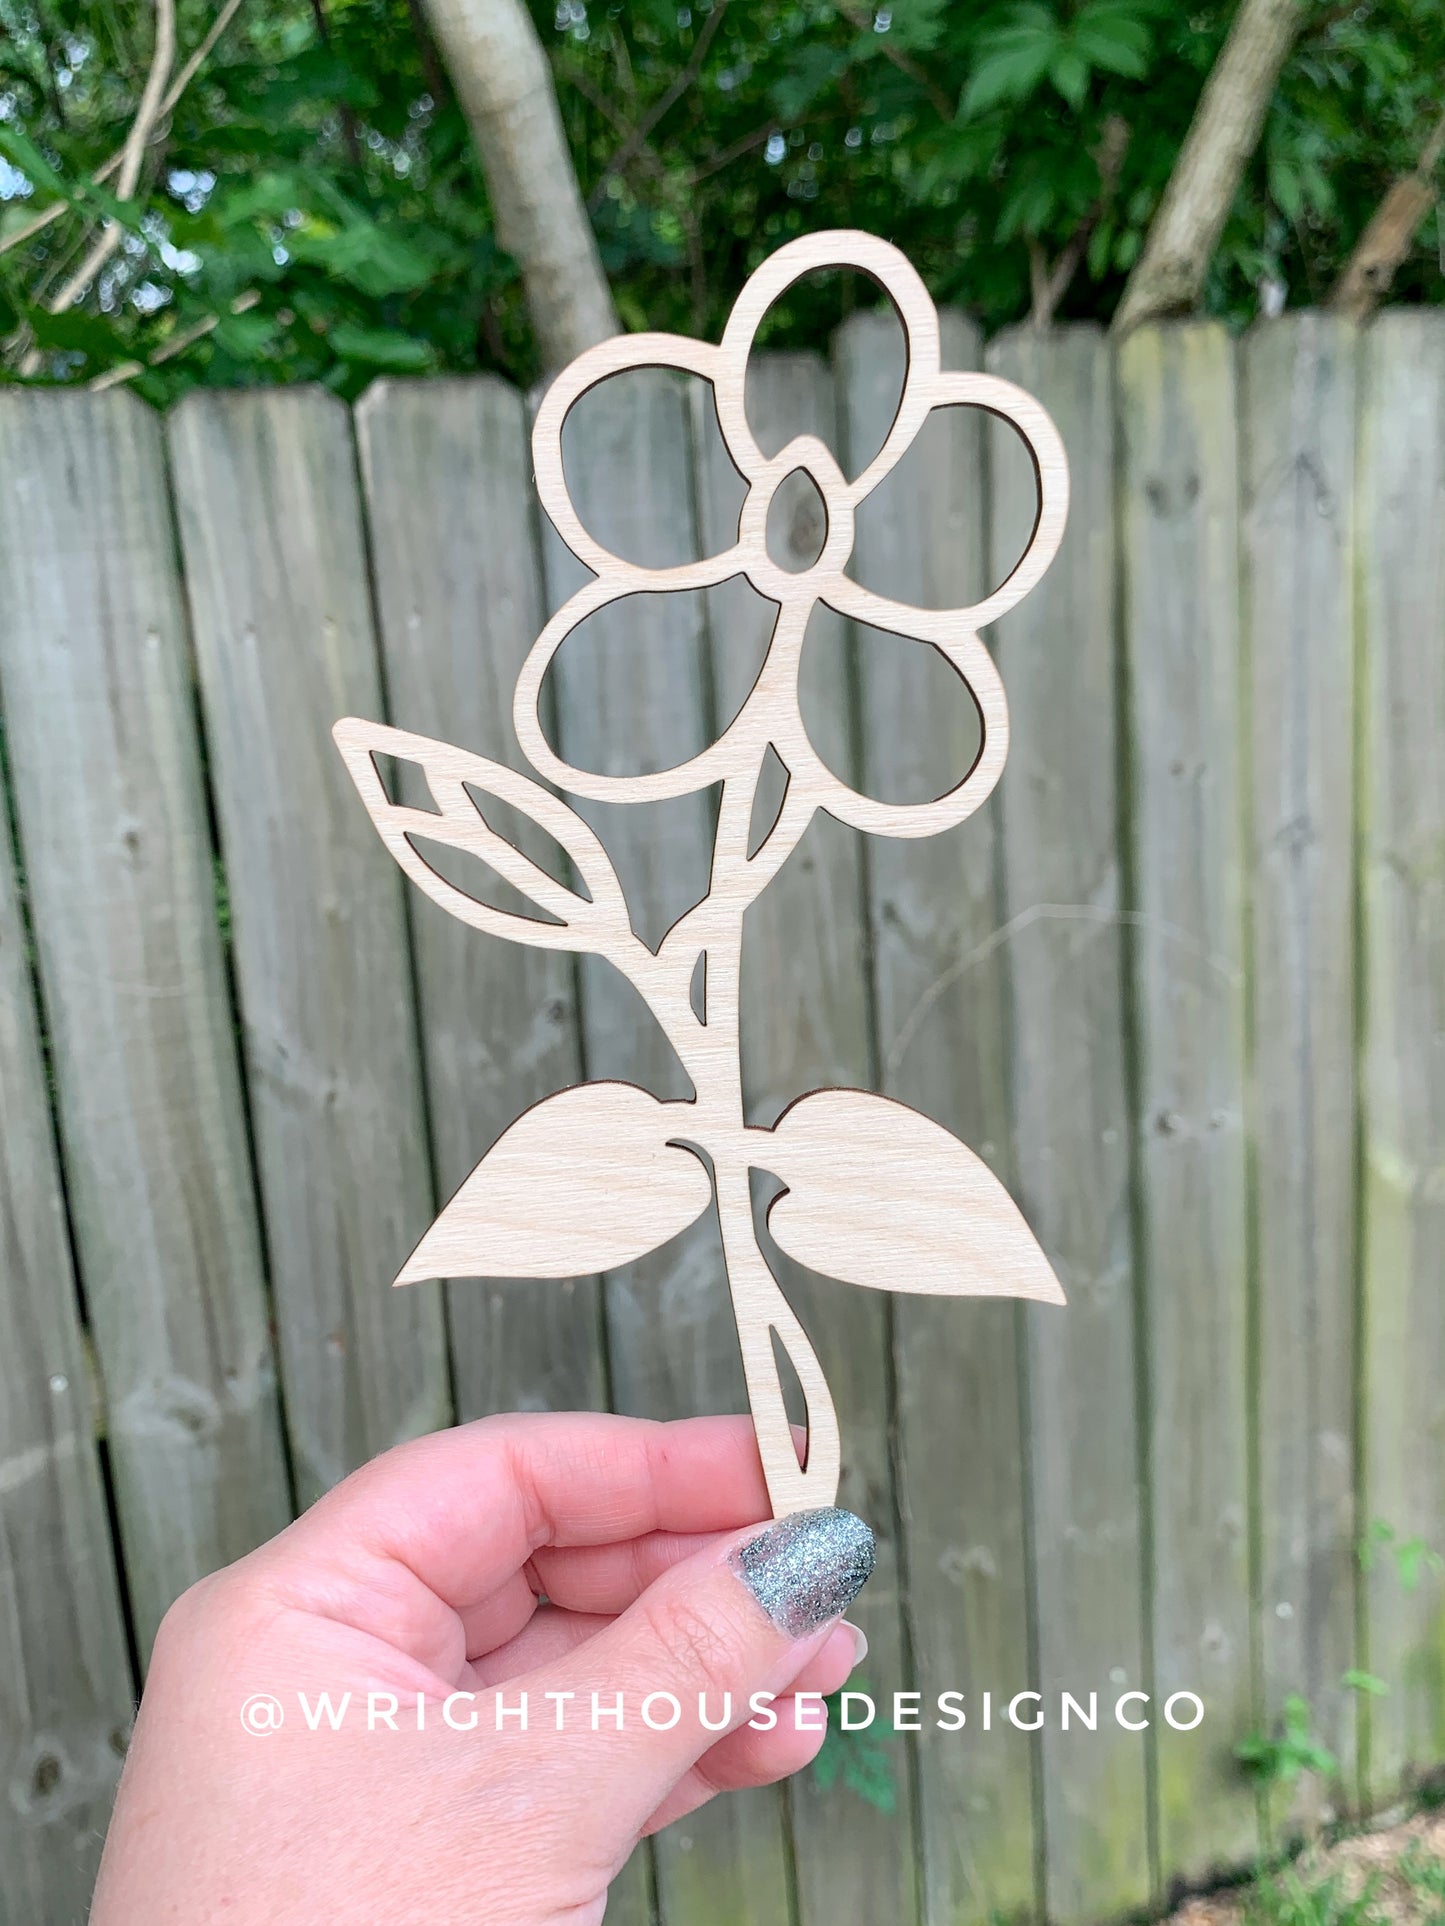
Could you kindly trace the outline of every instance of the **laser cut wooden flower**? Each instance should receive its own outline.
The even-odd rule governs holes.
[[[841,1463],[837,1416],[814,1350],[773,1275],[756,1235],[749,1171],[767,1171],[785,1185],[767,1220],[778,1245],[798,1262],[852,1285],[935,1294],[1020,1296],[1059,1304],[1063,1292],[1016,1206],[983,1162],[941,1127],[892,1100],[856,1090],[820,1091],[800,1098],[770,1131],[745,1123],[738,1049],[742,914],[779,869],[818,809],[862,831],[905,837],[927,836],[963,821],[995,787],[1008,749],[1003,685],[977,631],[1019,603],[1058,550],[1067,507],[1067,466],[1058,435],[1039,403],[1011,384],[983,373],[941,371],[937,314],[920,279],[900,252],[868,234],[814,234],[779,249],[745,284],[718,346],[660,333],[618,337],[580,355],[552,384],[535,419],[533,447],[539,497],[559,534],[594,576],[546,625],[518,676],[513,715],[519,743],[537,773],[568,793],[601,802],[660,801],[721,785],[709,890],[653,950],[636,935],[610,858],[586,822],[548,789],[511,769],[428,738],[351,717],[336,724],[335,739],[377,830],[404,871],[435,902],[475,928],[518,942],[604,956],[635,985],[673,1046],[696,1091],[693,1101],[664,1102],[631,1085],[596,1081],[539,1102],[502,1134],[427,1232],[397,1279],[581,1276],[637,1260],[694,1223],[715,1196],[749,1397],[774,1512],[834,1502]],[[616,777],[573,768],[545,740],[539,709],[545,675],[562,643],[587,616],[627,594],[707,588],[740,574],[778,609],[766,658],[743,708],[713,745],[674,768]],[[675,368],[710,382],[728,453],[747,486],[736,542],[720,554],[668,568],[648,568],[614,557],[582,527],[562,477],[561,431],[569,409],[607,376],[644,367]],[[978,406],[1011,422],[1031,451],[1040,505],[1030,544],[1009,578],[980,603],[955,610],[921,609],[880,597],[847,577],[856,507],[896,464],[934,408]],[[935,646],[966,685],[979,711],[983,740],[974,764],[950,791],[926,804],[890,804],[859,795],[825,766],[810,741],[799,706],[799,662],[809,614],[819,601],[843,616]],[[887,290],[905,329],[908,368],[897,414],[879,454],[851,480],[818,438],[803,434],[767,458],[752,435],[743,405],[748,358],[763,312],[802,274],[845,265],[868,272]],[[824,502],[828,532],[816,563],[794,574],[767,554],[767,512],[780,483],[801,468]],[[536,908],[536,917],[490,906],[447,881],[420,853],[423,841],[472,855]],[[489,798],[532,820],[567,851],[579,888],[555,880],[486,820]],[[757,787],[770,747],[788,775],[781,808],[757,847],[749,847]],[[436,810],[409,807],[387,795],[378,755],[420,766]],[[799,1464],[786,1414],[774,1336],[794,1366],[807,1406],[807,1462]],[[690,994],[701,964],[703,1013]]]

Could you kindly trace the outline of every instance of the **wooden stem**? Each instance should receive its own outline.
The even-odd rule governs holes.
[[[842,1461],[835,1407],[819,1361],[801,1325],[775,1279],[758,1242],[753,1215],[747,1163],[717,1161],[714,1176],[721,1234],[751,1409],[773,1515],[835,1504]],[[807,1426],[807,1463],[798,1465],[773,1338],[775,1332],[792,1364],[804,1394]]]

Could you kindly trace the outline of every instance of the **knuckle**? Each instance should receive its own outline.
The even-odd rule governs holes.
[[[729,1624],[684,1596],[661,1603],[648,1603],[647,1611],[650,1632],[673,1676],[690,1692],[721,1693],[731,1688],[737,1668]]]

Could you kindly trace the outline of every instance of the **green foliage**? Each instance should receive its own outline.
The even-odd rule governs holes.
[[[1379,1697],[1387,1696],[1390,1690],[1388,1682],[1369,1672],[1353,1668],[1344,1672],[1341,1677],[1341,1686],[1366,1696]]]
[[[1250,1889],[1243,1911],[1244,1926],[1385,1926],[1386,1915],[1377,1903],[1380,1884],[1379,1875],[1370,1876],[1355,1895],[1348,1892],[1343,1875],[1337,1871],[1308,1883],[1296,1866],[1291,1865],[1261,1877]]]
[[[896,1811],[897,1791],[894,1760],[888,1745],[899,1736],[890,1719],[880,1717],[865,1729],[850,1732],[841,1729],[841,1692],[827,1698],[828,1731],[822,1748],[812,1764],[814,1782],[822,1792],[841,1784],[881,1812],[891,1815]],[[865,1680],[853,1680],[847,1690],[871,1693],[871,1689]]]
[[[1306,1771],[1330,1778],[1338,1772],[1338,1764],[1333,1754],[1313,1737],[1313,1713],[1309,1702],[1298,1694],[1286,1698],[1277,1732],[1252,1734],[1235,1747],[1235,1756],[1247,1773],[1267,1790],[1293,1785]]]
[[[1362,1571],[1370,1572],[1376,1569],[1383,1553],[1389,1553],[1402,1588],[1407,1591],[1415,1591],[1425,1576],[1438,1577],[1445,1573],[1445,1558],[1421,1537],[1400,1538],[1394,1526],[1382,1519],[1374,1519],[1356,1551]]]
[[[1425,1926],[1445,1926],[1445,1861],[1425,1851],[1420,1840],[1413,1840],[1399,1862],[1398,1871],[1413,1895],[1422,1905]]]
[[[1107,319],[1139,251],[1232,12],[1230,0],[1005,0],[968,8],[931,0],[611,0],[537,0],[535,18],[553,62],[569,142],[624,323],[716,335],[736,289],[765,253],[809,228],[850,224],[888,235],[915,259],[937,298],[967,307],[991,330],[1029,312],[1032,278],[1071,247],[1083,255],[1059,314]],[[379,373],[495,367],[524,382],[538,373],[519,277],[499,245],[469,134],[414,0],[247,0],[152,142],[136,193],[124,203],[91,179],[119,150],[136,110],[149,57],[150,11],[97,0],[0,0],[0,248],[50,205],[62,214],[0,254],[0,330],[7,373],[84,382],[141,364],[134,384],[159,402],[196,383],[320,381],[349,397]],[[1273,99],[1261,145],[1219,242],[1206,295],[1210,311],[1244,322],[1266,301],[1322,299],[1392,178],[1412,166],[1445,99],[1445,13],[1434,0],[1310,1],[1305,31]],[[778,345],[814,340],[871,290],[844,274],[810,280],[777,305],[764,336]],[[1396,299],[1445,297],[1445,219],[1435,210],[1396,280]],[[124,241],[76,309],[54,317],[45,308],[107,218],[121,223]],[[182,58],[214,19],[215,0],[179,0]]]

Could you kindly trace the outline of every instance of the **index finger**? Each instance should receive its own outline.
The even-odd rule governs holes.
[[[769,1502],[751,1422],[743,1417],[708,1417],[662,1422],[604,1414],[526,1414],[486,1418],[398,1446],[341,1482],[275,1542],[277,1551],[362,1581],[380,1565],[402,1566],[445,1603],[459,1610],[492,1593],[544,1546],[593,1546],[629,1540],[652,1532],[705,1533],[731,1530],[769,1516]]]

